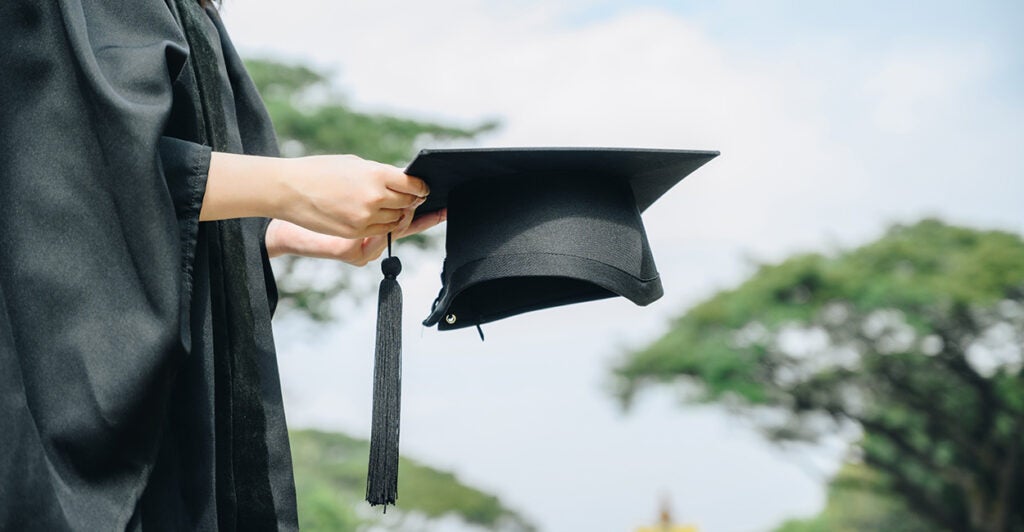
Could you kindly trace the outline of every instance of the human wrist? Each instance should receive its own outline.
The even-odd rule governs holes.
[[[294,253],[294,251],[289,244],[289,240],[282,232],[282,225],[288,223],[283,220],[274,218],[270,220],[266,227],[266,231],[264,237],[264,243],[269,257],[274,258],[282,255]]]
[[[294,183],[292,177],[299,172],[292,171],[290,159],[212,152],[200,217],[200,221],[208,221],[249,217],[279,218],[290,219],[290,213],[295,212],[295,205],[301,198],[300,194],[301,186]]]
[[[301,205],[306,201],[300,182],[304,173],[302,169],[302,158],[273,158],[268,161],[264,177],[266,186],[263,196],[263,208],[267,217],[275,219],[294,221],[295,213],[301,209]]]

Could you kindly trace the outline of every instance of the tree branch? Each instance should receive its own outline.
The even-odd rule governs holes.
[[[923,493],[897,464],[885,461],[877,455],[866,455],[864,459],[868,465],[884,473],[889,479],[895,492],[899,494],[916,514],[922,518],[948,530],[964,530],[966,523],[960,522],[947,506]]]

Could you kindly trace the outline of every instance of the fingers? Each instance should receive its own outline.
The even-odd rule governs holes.
[[[398,224],[376,224],[366,228],[362,233],[368,236],[375,236],[384,235],[392,231]]]
[[[393,233],[396,239],[407,235],[409,227],[421,218],[434,218],[436,213],[432,213],[421,217],[414,218],[415,207],[398,211],[396,211],[401,213],[397,220],[386,222],[373,224],[367,227],[363,232],[366,236],[372,236],[389,233]],[[427,224],[417,232],[436,224],[437,222]],[[419,223],[424,224],[421,220]]]
[[[442,210],[415,217],[411,222],[398,236],[398,238],[414,235],[439,224],[447,220],[447,209],[440,209]]]
[[[371,226],[379,224],[389,224],[401,221],[407,211],[404,209],[391,209],[385,208],[371,212],[365,220],[366,226]]]
[[[384,177],[387,188],[393,191],[406,194],[410,194],[424,199],[429,193],[429,188],[423,180],[406,174],[398,168],[389,166],[385,172]]]
[[[388,223],[379,223],[371,225],[365,228],[361,233],[366,236],[376,236],[396,232],[396,230],[400,228],[403,220],[401,219]]]
[[[380,257],[387,246],[387,240],[380,236],[374,236],[363,240],[360,258],[355,261],[348,261],[355,266],[364,266]]]
[[[389,223],[376,224],[366,229],[367,238],[362,239],[358,258],[338,257],[355,266],[364,266],[380,257],[387,246],[387,239],[383,236],[392,232],[396,239],[416,234],[445,221],[447,217],[447,208],[416,217],[414,217],[414,209],[407,209],[400,220]]]
[[[403,209],[419,207],[426,199],[414,194],[409,194],[395,191],[389,188],[385,188],[382,198],[378,202],[379,207],[394,209]]]

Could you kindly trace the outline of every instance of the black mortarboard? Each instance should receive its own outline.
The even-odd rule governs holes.
[[[418,211],[427,212],[448,206],[446,257],[442,274],[442,289],[424,324],[444,330],[481,324],[529,311],[620,295],[639,305],[647,305],[662,296],[662,288],[640,214],[675,184],[719,153],[704,151],[617,149],[542,148],[538,149],[493,149],[423,150],[406,171],[428,182],[432,193]]]
[[[431,193],[416,214],[428,213],[448,207],[446,255],[441,276],[443,285],[424,324],[444,330],[478,325],[529,311],[620,295],[642,306],[657,300],[664,293],[640,214],[683,178],[719,154],[713,151],[600,148],[503,148],[422,150],[405,172],[426,181]],[[382,355],[382,351],[401,349],[395,326],[386,324],[395,314],[382,303],[378,327],[378,353],[375,374],[375,399],[368,500],[374,504],[394,502],[397,485],[397,449],[400,372],[400,355]],[[382,266],[386,277],[381,289],[381,302],[394,295],[384,286],[398,274],[397,258],[389,257]]]

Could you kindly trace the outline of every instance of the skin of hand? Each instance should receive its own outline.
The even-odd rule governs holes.
[[[266,247],[271,258],[285,254],[292,254],[310,257],[336,259],[357,266],[363,266],[379,257],[387,246],[387,236],[383,235],[351,239],[321,234],[284,220],[274,219],[269,224],[266,235]],[[409,215],[393,233],[393,238],[398,239],[421,232],[446,220],[447,213],[446,209],[413,218]]]
[[[332,258],[360,266],[378,257],[386,246],[386,235],[390,232],[396,238],[415,234],[445,220],[446,212],[433,213],[413,219],[414,210],[424,202],[430,188],[421,180],[405,174],[401,169],[350,155],[319,156],[285,159],[213,152],[200,217],[202,221],[253,216],[274,218],[267,232],[266,243],[271,256],[292,253],[306,256]]]
[[[365,160],[355,156],[316,156],[289,160],[293,166],[287,179],[283,180],[285,191],[278,206],[278,215],[270,217],[285,220],[319,233],[349,238],[361,238],[395,232],[406,217],[425,200],[430,188],[422,180],[407,175],[400,169],[393,166]]]

